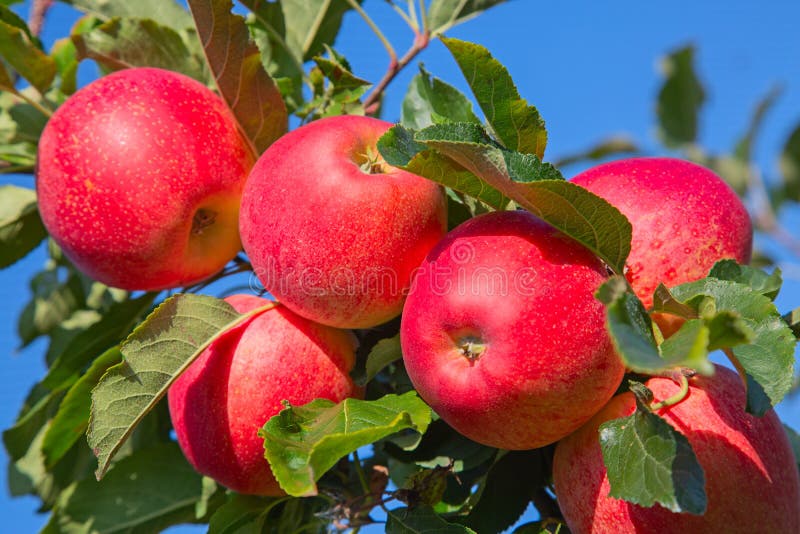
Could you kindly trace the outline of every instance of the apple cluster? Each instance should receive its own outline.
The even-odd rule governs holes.
[[[572,532],[800,532],[800,481],[791,448],[774,412],[758,419],[743,412],[745,390],[736,374],[719,367],[713,377],[691,377],[687,399],[660,414],[687,437],[706,473],[709,504],[706,515],[676,514],[659,507],[646,508],[611,497],[597,435],[600,423],[632,413],[636,405],[630,392],[615,396],[626,370],[607,333],[605,309],[594,293],[610,276],[605,264],[584,247],[523,210],[481,214],[447,232],[447,196],[438,184],[386,164],[375,145],[392,124],[366,117],[342,116],[317,120],[285,134],[257,159],[224,102],[209,89],[186,77],[159,69],[139,68],[112,73],[77,92],[52,116],[41,138],[37,183],[41,216],[53,239],[78,267],[102,283],[135,291],[184,287],[214,275],[243,248],[263,288],[280,303],[217,338],[175,382],[169,392],[169,409],[180,445],[192,466],[238,493],[283,495],[264,457],[258,429],[282,408],[282,400],[299,406],[319,397],[335,401],[364,395],[351,378],[357,344],[351,329],[370,329],[401,315],[400,336],[404,365],[419,395],[454,429],[482,445],[521,451],[556,444],[553,477],[559,503]],[[753,227],[739,197],[712,171],[678,159],[640,158],[598,165],[571,180],[615,205],[632,223],[633,239],[625,277],[647,307],[659,282],[671,286],[703,278],[718,259],[750,260]],[[250,294],[225,299],[242,314],[271,302]],[[659,399],[670,397],[678,386],[669,379],[652,378],[647,385]],[[654,317],[666,336],[679,327],[672,318]]]

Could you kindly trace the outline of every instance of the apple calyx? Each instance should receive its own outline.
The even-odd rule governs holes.
[[[204,230],[215,223],[217,215],[216,211],[206,208],[200,208],[195,212],[192,223],[192,230],[191,228],[192,235],[198,235],[202,234]]]
[[[469,361],[472,366],[481,356],[487,347],[483,340],[476,336],[466,336],[457,340],[456,344],[462,355]]]
[[[366,174],[388,174],[389,165],[378,152],[371,147],[367,147],[366,152],[362,154],[357,155],[356,163],[359,165],[360,170]]]

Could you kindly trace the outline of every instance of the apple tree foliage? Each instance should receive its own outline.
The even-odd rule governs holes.
[[[410,50],[392,62],[383,80],[364,80],[334,47],[344,14],[354,9],[372,25],[367,6],[356,0],[243,0],[234,8],[230,0],[188,0],[188,10],[172,0],[63,0],[82,13],[70,33],[47,48],[5,0],[0,7],[0,173],[34,174],[38,136],[52,111],[77,89],[78,64],[93,60],[102,74],[133,66],[153,66],[180,72],[207,84],[226,100],[255,153],[262,153],[289,125],[336,114],[381,114],[381,95],[401,68],[418,68],[398,114],[402,120],[380,140],[379,151],[386,161],[439,183],[447,190],[451,226],[490,210],[526,209],[592,250],[608,267],[611,277],[596,295],[607,307],[607,328],[630,373],[623,387],[637,393],[637,413],[602,425],[600,440],[614,496],[636,503],[698,514],[706,509],[703,470],[684,436],[655,413],[643,380],[684,368],[705,374],[714,372],[708,354],[722,350],[747,383],[747,410],[759,416],[793,391],[795,345],[800,334],[800,307],[782,314],[774,305],[782,275],[768,256],[758,253],[752,267],[720,261],[703,280],[655,291],[653,308],[647,311],[622,277],[631,243],[631,224],[612,205],[566,181],[558,168],[638,150],[631,142],[612,138],[585,152],[556,161],[546,161],[547,129],[538,110],[524,99],[506,68],[481,45],[444,37],[448,30],[503,2],[499,0],[431,0],[427,2],[390,2],[415,35]],[[544,519],[517,527],[517,532],[566,532],[551,487],[552,446],[530,451],[502,451],[474,443],[445,425],[418,397],[403,369],[396,321],[357,334],[361,342],[353,378],[366,389],[365,400],[316,401],[304,406],[287,406],[260,429],[266,456],[287,497],[264,498],[234,494],[192,470],[173,439],[163,396],[176,377],[222,332],[242,326],[264,308],[240,316],[204,283],[170,293],[130,293],[104,286],[79,273],[50,241],[38,215],[34,187],[0,186],[0,267],[8,267],[39,246],[47,247],[48,263],[30,278],[31,298],[19,317],[18,332],[23,348],[39,337],[47,337],[47,373],[31,390],[14,425],[3,432],[12,495],[36,495],[50,517],[44,532],[153,532],[179,523],[206,523],[211,533],[351,530],[380,520],[387,532],[500,532],[514,525],[531,502]],[[758,231],[781,236],[777,215],[783,205],[800,202],[800,125],[782,147],[780,178],[765,186],[751,155],[763,118],[780,94],[774,89],[757,105],[749,127],[729,153],[709,154],[697,143],[697,125],[705,94],[694,68],[694,49],[684,48],[669,54],[656,110],[664,149],[714,169],[742,195],[759,194],[763,202],[754,220]],[[468,96],[413,62],[434,38],[441,38],[467,80]],[[684,318],[683,326],[666,341],[650,318],[656,311]],[[240,257],[215,280],[246,282],[246,258]]]

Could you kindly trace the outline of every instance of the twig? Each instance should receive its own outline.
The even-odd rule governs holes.
[[[373,114],[377,112],[382,94],[386,88],[403,68],[409,63],[423,50],[428,46],[431,37],[426,33],[418,33],[415,37],[413,44],[403,56],[397,61],[391,62],[384,76],[366,98],[364,102],[364,106],[367,114]]]
[[[43,27],[46,14],[49,9],[53,4],[53,0],[33,0],[31,6],[29,16],[29,28],[32,34],[36,36],[39,36]]]
[[[385,0],[392,8],[405,22],[416,34],[420,29],[416,17],[412,18],[412,16],[406,12],[392,0]]]

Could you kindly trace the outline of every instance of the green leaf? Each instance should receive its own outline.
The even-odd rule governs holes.
[[[349,64],[334,51],[330,48],[326,47],[330,57],[315,56],[313,59],[324,75],[332,84],[336,89],[351,89],[370,85],[370,82],[357,77],[352,72]]]
[[[563,529],[564,533],[570,532],[566,529],[566,525],[554,519],[546,519],[546,520],[527,523],[521,525],[514,530],[512,534],[561,534]]]
[[[694,47],[688,46],[677,50],[663,59],[663,68],[666,78],[658,96],[657,111],[660,127],[660,135],[667,146],[678,146],[693,142],[697,139],[698,121],[698,113],[705,100],[705,94],[703,88],[694,71]]]
[[[412,429],[421,434],[425,432],[431,420],[431,411],[413,391],[400,396],[388,395],[372,402],[349,398],[337,404],[320,398],[304,406],[288,407],[269,420],[258,433],[265,441],[265,455],[271,466],[273,473],[284,491],[293,496],[315,495],[318,491],[315,482],[341,458],[366,445],[405,429]]]
[[[404,508],[387,511],[387,519],[385,530],[386,534],[475,534],[474,530],[462,525],[449,523],[428,506],[420,506],[412,509]]]
[[[351,8],[346,0],[282,0],[281,5],[283,12],[286,31],[286,42],[300,60],[305,61],[322,52],[325,44],[333,44],[338,33],[344,13]]]
[[[800,435],[790,427],[784,424],[783,426],[788,438],[794,454],[795,459],[799,470],[800,468]]]
[[[152,305],[158,293],[150,291],[137,298],[113,304],[101,319],[70,339],[62,351],[52,363],[48,372],[41,384],[49,388],[54,388],[72,379],[95,357],[113,345],[117,344],[123,337],[129,333],[138,320]]]
[[[91,525],[91,533],[142,532],[158,532],[170,526],[195,521],[195,504],[201,500],[204,494],[203,477],[194,470],[185,459],[177,444],[173,442],[141,450],[117,462],[101,482],[88,479],[79,482],[57,507],[55,522],[63,532],[78,531],[82,526]]]
[[[105,20],[111,19],[115,17],[128,18],[151,19],[160,25],[180,29],[190,28],[192,24],[191,15],[175,0],[147,0],[125,1],[93,0],[60,0],[72,5],[79,10]]]
[[[708,358],[710,348],[711,330],[702,319],[690,319],[683,324],[677,332],[663,342],[659,347],[662,358],[667,362],[673,365],[678,365],[691,368],[705,375],[711,375],[715,372],[713,365]]]
[[[795,128],[791,133],[784,144],[780,158],[779,165],[786,196],[790,199],[796,201],[800,201],[800,124]]]
[[[227,502],[218,508],[210,518],[208,529],[208,534],[260,534],[263,530],[265,522],[271,509],[285,500],[285,498],[275,499],[268,499],[250,495],[230,494]]]
[[[679,300],[690,305],[705,302],[705,306],[714,308],[716,314],[724,311],[731,312],[741,319],[746,326],[754,333],[751,343],[738,345],[730,349],[749,377],[758,387],[748,387],[748,410],[757,415],[762,415],[770,405],[761,400],[761,391],[767,395],[772,405],[777,404],[791,388],[793,375],[795,339],[788,327],[769,298],[741,283],[713,278],[707,278],[672,288],[672,294]]]
[[[4,445],[11,459],[15,461],[23,457],[30,447],[33,441],[55,412],[63,396],[64,388],[54,391],[49,391],[39,398],[34,405],[22,413],[13,426],[3,431],[2,437]]]
[[[594,162],[605,159],[611,156],[632,155],[640,152],[640,148],[631,140],[626,137],[610,137],[584,151],[559,158],[554,164],[558,168],[577,163]]]
[[[232,0],[189,0],[188,2],[197,30],[197,34],[202,42],[208,64],[223,98],[228,104],[251,144],[254,154],[260,154],[273,142],[288,130],[288,115],[281,94],[272,78],[263,68],[258,47],[250,41],[249,33],[243,17],[231,13]]]
[[[4,268],[14,263],[29,253],[45,238],[47,234],[38,212],[35,191],[11,185],[2,185],[0,189],[0,268]]]
[[[420,65],[420,72],[412,79],[402,104],[401,124],[408,128],[419,130],[438,123],[447,122],[471,122],[480,124],[480,119],[474,114],[471,102],[457,89],[437,78],[433,77]]]
[[[164,301],[143,323],[139,325],[121,346],[125,361],[109,369],[92,392],[92,409],[87,436],[90,446],[98,458],[97,478],[101,478],[107,470],[111,459],[141,420],[165,394],[172,383],[215,339],[270,307],[265,306],[243,315],[238,314],[227,302],[211,297],[191,294],[179,294]]]
[[[703,514],[707,507],[704,473],[688,440],[663,419],[645,408],[638,406],[636,412],[629,416],[605,422],[599,428],[601,449],[611,489],[609,496],[643,506],[650,507],[657,503],[674,512],[687,512],[693,514]]]
[[[81,280],[79,275],[71,272],[65,281],[61,282],[58,268],[48,268],[34,276],[30,281],[30,286],[34,296],[26,305],[18,319],[18,332],[24,346],[40,336],[48,333],[61,324],[76,310],[85,307],[85,296]]]
[[[505,2],[507,0],[432,0],[428,9],[426,17],[429,31],[434,36],[444,33],[453,27],[479,15],[483,11]]]
[[[549,164],[543,163],[534,155],[509,152],[496,147],[481,139],[485,134],[479,126],[470,122],[432,126],[417,133],[414,139],[452,159],[482,181],[482,188],[496,190],[557,229],[585,246],[595,253],[617,272],[621,273],[630,250],[631,226],[627,219],[609,203],[577,185],[564,181],[559,172]],[[448,188],[459,189],[452,184],[447,183]],[[423,174],[426,178],[435,179],[431,176]]]
[[[42,51],[40,44],[21,19],[6,7],[0,5],[0,54],[7,63],[41,93],[45,93],[52,83],[56,72],[55,61]],[[1,87],[14,93],[14,85]],[[11,80],[9,76],[4,76],[6,84]]]
[[[478,533],[500,533],[511,527],[522,516],[528,505],[534,490],[546,486],[549,475],[548,465],[541,450],[531,451],[509,451],[494,464],[488,472],[486,482],[481,491],[479,499],[462,522]]]
[[[122,356],[119,349],[115,347],[107,351],[96,359],[86,372],[67,392],[49,426],[42,444],[42,452],[44,456],[46,466],[51,467],[60,460],[78,439],[82,438],[88,425],[91,407],[91,391],[109,367],[122,362]]]
[[[771,300],[776,298],[782,286],[782,278],[780,269],[776,268],[771,275],[759,269],[745,265],[738,264],[735,260],[730,259],[726,259],[718,262],[713,266],[708,276],[713,278],[741,283],[749,287],[754,291],[765,296]]]
[[[501,63],[492,57],[488,50],[479,45],[451,38],[442,38],[443,42],[453,55],[471,88],[493,131],[506,148],[519,152],[533,154],[542,159],[547,141],[547,134],[544,122],[537,109],[522,99],[507,70]]]
[[[367,356],[365,375],[357,380],[358,385],[363,386],[370,381],[384,368],[388,365],[402,358],[402,353],[399,334],[395,336],[378,341]]]
[[[800,340],[800,306],[784,315],[782,318],[788,325],[796,337]]]
[[[783,91],[781,86],[775,85],[758,102],[752,115],[746,132],[737,143],[734,152],[736,158],[740,161],[746,164],[750,164],[753,158],[753,148],[757,138],[762,129],[766,114],[773,108]]]
[[[89,57],[111,70],[146,66],[160,68],[181,73],[205,83],[205,76],[200,58],[191,53],[180,34],[170,27],[163,26],[150,19],[114,18],[91,30],[73,36],[72,41],[76,49],[78,61]]]

